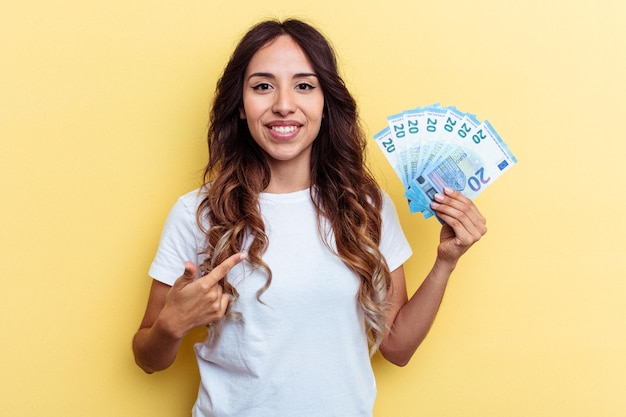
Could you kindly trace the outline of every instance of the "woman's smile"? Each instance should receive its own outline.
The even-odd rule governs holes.
[[[267,126],[276,139],[283,140],[290,139],[296,136],[300,129],[301,124],[287,121],[283,122],[273,122],[268,124]]]

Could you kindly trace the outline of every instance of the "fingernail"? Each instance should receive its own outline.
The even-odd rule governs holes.
[[[437,201],[442,202],[445,200],[445,196],[441,194],[438,193],[434,195],[434,199]]]
[[[452,188],[448,187],[444,187],[444,193],[448,194],[452,194],[454,190]]]
[[[242,252],[240,255],[240,259],[242,260],[246,259],[248,254],[246,252]]]
[[[436,209],[441,205],[435,202],[431,202],[431,208]]]

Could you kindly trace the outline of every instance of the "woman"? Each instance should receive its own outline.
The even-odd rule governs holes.
[[[461,255],[486,232],[484,218],[470,200],[451,190],[437,196],[431,207],[444,222],[434,266],[416,293],[408,300],[402,265],[411,254],[390,198],[381,191],[363,162],[366,140],[358,122],[356,104],[339,75],[333,50],[319,31],[298,20],[262,22],[251,29],[237,46],[217,85],[208,134],[209,159],[202,188],[180,198],[169,215],[150,274],[154,278],[144,319],[132,343],[137,364],[148,373],[168,368],[174,360],[183,337],[193,328],[207,325],[210,337],[195,347],[202,380],[193,416],[371,416],[376,388],[368,356],[377,349],[394,364],[405,365],[428,332],[438,310],[447,282]]]

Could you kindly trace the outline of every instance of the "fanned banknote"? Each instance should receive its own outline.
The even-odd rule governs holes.
[[[437,104],[427,106],[406,110],[387,117],[388,126],[374,135],[374,139],[404,185],[406,198],[411,212],[421,212],[426,219],[434,215],[429,205],[436,194],[442,192],[445,186],[459,191],[472,200],[518,161],[493,127],[489,121],[479,121],[475,115],[462,112],[454,107],[444,107]]]

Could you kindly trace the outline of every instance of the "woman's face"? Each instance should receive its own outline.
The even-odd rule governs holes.
[[[283,172],[309,172],[312,143],[318,135],[321,125],[324,102],[324,95],[315,71],[303,51],[289,35],[282,35],[267,44],[255,53],[248,65],[244,78],[243,88],[243,108],[240,112],[241,118],[246,120],[250,132],[254,140],[265,153],[272,171],[279,169]]]

